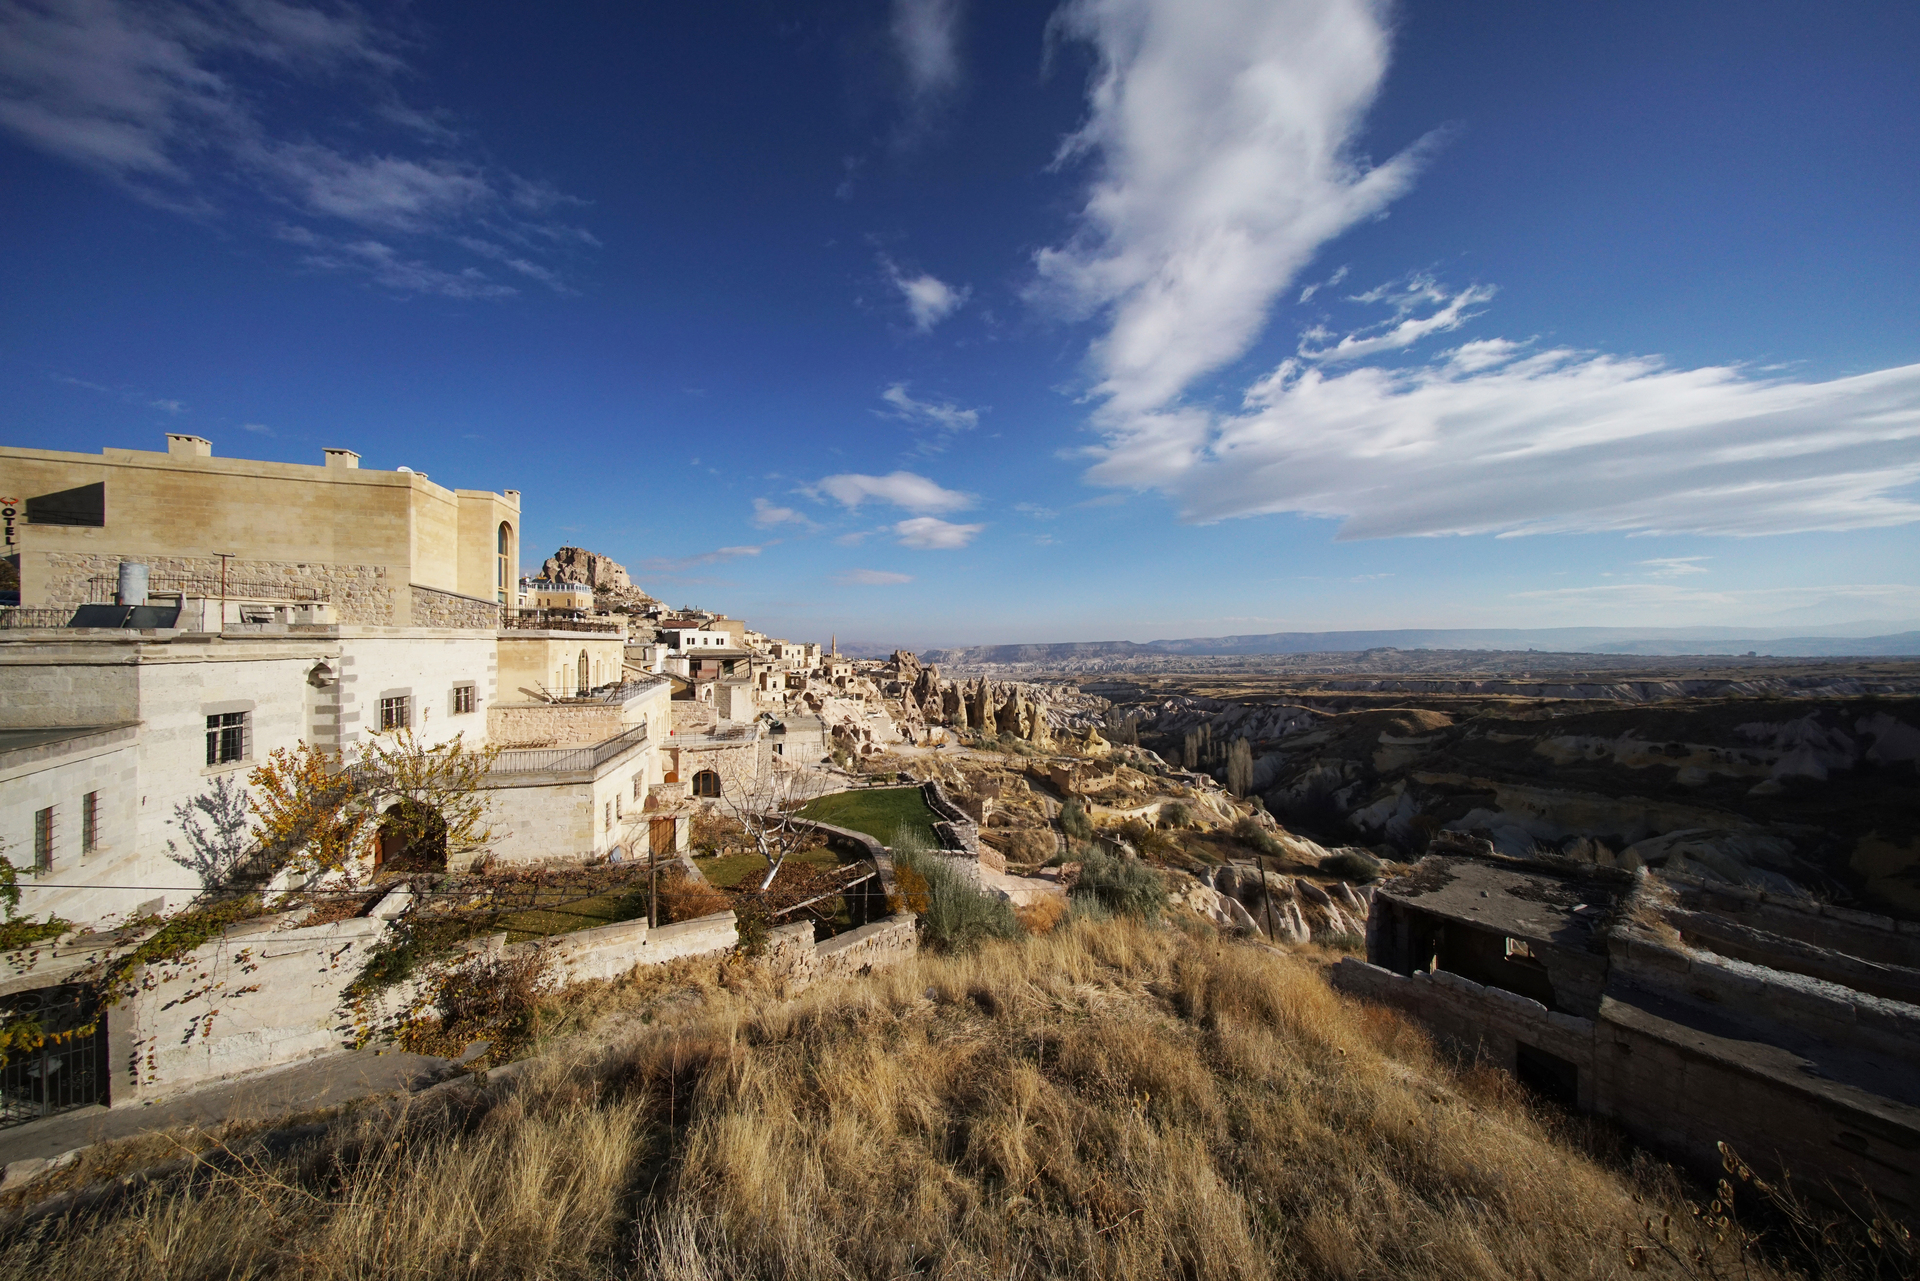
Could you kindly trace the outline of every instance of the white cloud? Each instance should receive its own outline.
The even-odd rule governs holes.
[[[868,499],[876,499],[910,511],[930,513],[963,510],[973,505],[974,497],[963,492],[945,489],[924,476],[902,470],[882,476],[847,473],[825,477],[811,487],[812,491],[826,495],[849,509],[855,509]]]
[[[187,408],[185,403],[177,399],[157,399],[149,402],[150,407],[175,416],[184,413]]]
[[[1303,304],[1310,301],[1318,291],[1324,288],[1329,288],[1338,284],[1346,278],[1350,270],[1349,266],[1343,265],[1334,272],[1327,280],[1310,284],[1304,287],[1300,293],[1298,301]]]
[[[1636,562],[1642,566],[1648,567],[1650,576],[1660,578],[1668,578],[1707,573],[1707,569],[1698,563],[1711,558],[1704,556],[1657,558]]]
[[[0,127],[33,147],[93,171],[149,203],[197,215],[277,206],[378,234],[433,237],[444,250],[460,227],[479,227],[530,249],[500,258],[511,271],[553,285],[559,277],[534,251],[596,243],[588,233],[552,220],[554,212],[573,201],[548,187],[457,154],[462,138],[434,117],[401,101],[398,88],[408,73],[399,53],[406,39],[374,24],[358,8],[259,0],[35,0],[0,7]],[[340,248],[352,238],[283,226],[279,238],[322,250],[306,259],[311,266],[365,273],[388,287],[460,297],[502,296],[515,291],[460,284],[474,273],[420,262],[418,249],[406,255],[419,270],[401,270]],[[276,99],[317,85],[329,96],[320,128],[337,130],[338,145],[310,132],[298,138],[278,137],[268,123],[280,113]]]
[[[834,581],[841,585],[865,585],[876,586],[905,584],[913,581],[913,576],[904,573],[867,569],[855,569],[836,575]]]
[[[891,282],[901,295],[916,329],[926,334],[965,304],[971,295],[970,287],[952,286],[927,273],[911,276],[907,275],[890,259],[883,256],[881,262]]]
[[[811,530],[819,528],[816,523],[795,509],[777,505],[764,498],[753,499],[753,523],[762,528],[770,528],[783,524],[795,524]]]
[[[1199,376],[1242,354],[1264,325],[1271,302],[1324,243],[1381,210],[1411,184],[1425,147],[1419,145],[1374,168],[1352,154],[1351,145],[1383,79],[1390,53],[1384,6],[1369,0],[1226,0],[1202,6],[1187,0],[1075,0],[1056,15],[1056,29],[1093,45],[1098,57],[1087,122],[1061,147],[1061,161],[1091,154],[1099,166],[1072,239],[1035,257],[1041,282],[1033,292],[1080,314],[1109,313],[1111,326],[1092,351],[1107,420],[1124,420],[1161,409]]]
[[[952,94],[961,81],[962,70],[958,39],[962,7],[961,0],[893,0],[890,31],[904,74],[909,98],[920,104]]]
[[[270,426],[258,423],[241,423],[241,430],[270,437],[276,434]]]
[[[982,524],[957,524],[926,515],[901,521],[894,525],[892,532],[897,535],[900,546],[922,550],[963,548],[986,527]]]
[[[1056,518],[1059,514],[1057,510],[1040,505],[1026,502],[1015,504],[1014,510],[1038,520],[1048,520]]]
[[[1489,532],[1639,531],[1752,534],[1887,526],[1920,520],[1920,504],[1907,488],[1920,481],[1920,364],[1818,383],[1751,379],[1732,368],[1670,369],[1660,362],[1554,350],[1518,357],[1518,344],[1486,344],[1469,360],[1449,352],[1425,366],[1401,370],[1362,367],[1334,376],[1290,360],[1247,392],[1244,413],[1221,417],[1190,407],[1141,416],[1110,432],[1089,477],[1107,484],[1160,489],[1176,499],[1189,522],[1287,511],[1342,519],[1342,538]]]
[[[905,383],[895,383],[884,389],[881,398],[891,409],[876,412],[882,416],[905,422],[921,437],[919,448],[922,453],[937,453],[945,449],[958,433],[974,429],[978,424],[981,410],[961,407],[954,403],[916,400],[909,394]]]
[[[740,545],[721,547],[710,551],[677,558],[651,558],[643,563],[643,571],[651,574],[673,573],[687,568],[759,555],[763,549],[763,545]]]
[[[1702,623],[1741,625],[1796,625],[1796,615],[1813,614],[1824,624],[1867,616],[1881,619],[1920,616],[1920,587],[1907,584],[1848,584],[1724,590],[1710,590],[1687,584],[1660,582],[1579,586],[1513,593],[1511,599],[1526,602],[1531,617],[1591,618],[1599,613],[1614,619],[1639,618],[1671,626],[1687,626]]]
[[[1333,363],[1349,361],[1407,347],[1431,334],[1453,330],[1479,314],[1467,309],[1490,300],[1496,291],[1491,287],[1472,286],[1450,296],[1441,291],[1437,297],[1427,293],[1424,300],[1439,304],[1438,310],[1426,316],[1405,315],[1406,309],[1396,308],[1405,318],[1343,335],[1337,343],[1316,350],[1309,347],[1309,340],[1323,340],[1330,335],[1320,330],[1313,330],[1304,335],[1298,351],[1304,359]]]

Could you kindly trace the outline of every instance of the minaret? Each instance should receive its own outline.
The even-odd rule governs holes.
[[[837,658],[838,654],[837,647],[837,633],[832,634],[831,649],[831,656]]]

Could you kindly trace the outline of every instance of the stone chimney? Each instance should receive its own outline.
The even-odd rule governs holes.
[[[354,451],[342,448],[327,448],[323,450],[326,466],[350,469],[358,469],[361,457]]]
[[[169,455],[179,457],[212,457],[211,443],[207,439],[193,435],[168,433],[166,437]]]

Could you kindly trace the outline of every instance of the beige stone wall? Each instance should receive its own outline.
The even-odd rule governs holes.
[[[602,703],[540,704],[497,704],[488,711],[488,740],[504,747],[566,747],[596,744],[618,735],[625,729],[621,706]]]
[[[75,566],[52,557],[89,557],[88,572],[127,559],[150,563],[178,559],[199,566],[210,561],[217,575],[221,551],[261,566],[330,566],[382,571],[394,588],[412,583],[454,592],[477,580],[482,598],[493,599],[494,555],[489,541],[482,565],[466,565],[478,542],[463,537],[463,499],[417,474],[113,449],[99,455],[0,447],[0,493],[23,499],[98,482],[105,485],[107,523],[101,528],[19,525],[23,605],[67,603]],[[394,599],[385,618],[356,610],[351,621],[408,623],[411,600]],[[518,528],[518,496],[488,495],[474,507],[504,514]],[[44,594],[51,589],[67,594],[59,600]]]
[[[280,589],[293,599],[313,594],[333,605],[333,619],[343,623],[385,625],[396,623],[400,608],[390,571],[382,566],[252,560],[235,557],[226,564],[229,584],[260,584]],[[43,549],[22,553],[23,601],[29,591],[43,605],[67,608],[112,597],[112,587],[105,588],[105,597],[91,582],[96,579],[116,580],[122,556],[95,551]],[[222,575],[218,557],[149,556],[145,559],[154,591],[164,590],[170,580],[191,579],[217,585]],[[84,544],[86,535],[101,531],[43,527],[33,530],[34,542]]]
[[[410,588],[411,604],[411,626],[479,629],[491,629],[498,625],[499,607],[491,601],[423,587],[416,584]]]
[[[591,680],[597,674],[596,683],[610,683],[622,679],[625,638],[619,633],[554,632],[502,629],[498,641],[502,699],[516,701],[538,696],[541,691],[571,696],[577,687],[577,667],[580,654],[587,653]]]
[[[459,490],[459,579],[456,590],[466,595],[501,602],[503,592],[509,605],[517,588],[520,547],[520,515],[517,491],[509,490],[503,495],[485,491]],[[505,523],[510,530],[506,581],[501,583],[498,575],[498,530]]]

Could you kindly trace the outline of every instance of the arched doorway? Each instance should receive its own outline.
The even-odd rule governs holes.
[[[444,871],[447,867],[447,824],[439,813],[430,807],[402,798],[381,816],[375,853],[375,868],[396,871]]]
[[[590,678],[590,661],[588,652],[583,649],[578,657],[577,692],[582,695],[587,694],[591,687]]]
[[[693,794],[695,797],[716,798],[721,795],[721,778],[715,770],[707,769],[695,774],[692,781]]]
[[[512,575],[512,529],[509,523],[501,522],[497,532],[497,591],[499,604],[513,604],[511,596],[514,585]]]

